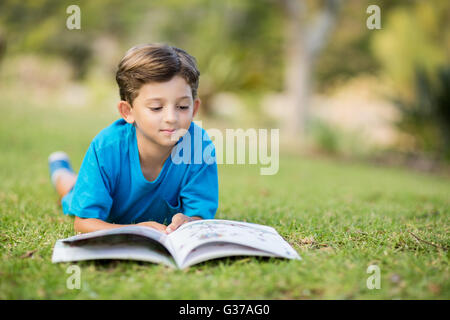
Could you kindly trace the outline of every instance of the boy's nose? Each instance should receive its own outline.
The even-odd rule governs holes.
[[[171,123],[176,122],[177,119],[177,115],[174,107],[168,107],[170,108],[166,108],[166,111],[164,115],[164,120],[167,122]]]

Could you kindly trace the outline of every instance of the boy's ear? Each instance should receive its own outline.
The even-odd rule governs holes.
[[[123,100],[118,103],[118,110],[123,119],[128,123],[132,124],[133,122],[134,124],[134,117],[131,111],[132,108],[130,104],[126,101],[123,101]]]
[[[195,116],[197,113],[201,104],[201,100],[198,98],[197,97],[194,101],[193,109],[193,113],[192,117],[196,117]]]

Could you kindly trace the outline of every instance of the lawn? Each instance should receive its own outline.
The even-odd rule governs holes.
[[[68,290],[66,286],[68,264],[51,264],[52,248],[56,240],[73,235],[72,218],[63,215],[48,175],[47,157],[50,152],[62,149],[69,153],[77,171],[90,141],[99,130],[117,118],[117,111],[83,108],[66,110],[2,100],[0,126],[0,299],[275,299],[450,299],[450,285],[448,260],[450,197],[450,182],[447,178],[409,171],[405,169],[376,167],[371,165],[285,155],[281,156],[279,173],[273,176],[259,176],[259,166],[219,165],[220,203],[216,218],[248,221],[273,226],[301,255],[302,261],[256,258],[230,258],[206,262],[183,271],[170,269],[160,265],[128,261],[83,262],[78,264],[81,269],[81,289]],[[369,265],[376,265],[380,268],[381,288],[369,290],[366,285]]]

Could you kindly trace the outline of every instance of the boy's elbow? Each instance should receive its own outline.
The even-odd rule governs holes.
[[[78,233],[81,232],[82,234],[84,229],[83,227],[84,223],[83,225],[85,219],[77,216],[75,216],[74,225],[74,231]]]

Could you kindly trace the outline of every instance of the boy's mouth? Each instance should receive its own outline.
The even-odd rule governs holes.
[[[176,132],[176,129],[163,129],[159,131],[163,131],[161,132],[168,134],[172,134]]]

